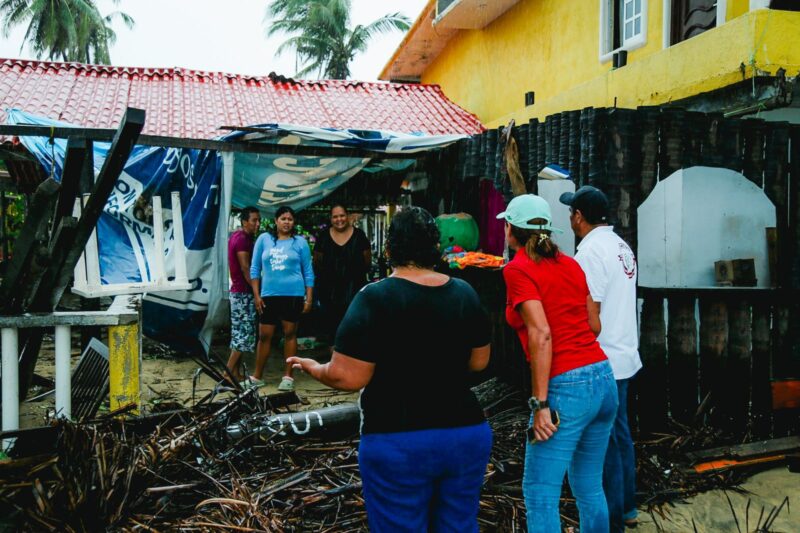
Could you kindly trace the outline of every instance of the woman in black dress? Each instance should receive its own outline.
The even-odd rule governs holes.
[[[331,207],[330,214],[330,228],[322,232],[318,237],[314,249],[314,265],[316,272],[317,286],[316,290],[320,303],[325,333],[332,341],[339,324],[355,294],[366,284],[371,261],[371,250],[369,241],[363,231],[353,226],[347,208],[338,204]]]

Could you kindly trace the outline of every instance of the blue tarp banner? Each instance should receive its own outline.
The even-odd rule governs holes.
[[[236,152],[233,156],[232,178],[234,183],[231,201],[234,207],[256,206],[267,215],[272,215],[279,205],[288,205],[298,211],[322,200],[360,171],[374,172],[387,169],[395,171],[403,170],[413,165],[414,159],[387,159],[360,157],[301,156]],[[375,152],[376,156],[382,153],[397,154],[413,154],[443,147],[466,137],[465,135],[445,135],[433,136],[372,130],[341,130],[282,124],[266,124],[248,127],[248,132],[236,132],[222,138],[229,141],[244,140],[290,146],[316,146],[352,148]]]
[[[152,197],[160,194],[164,208],[166,272],[174,275],[173,233],[170,192],[180,191],[188,276],[193,289],[146,295],[143,304],[143,333],[180,351],[193,352],[207,349],[199,339],[206,317],[213,283],[211,266],[221,200],[221,160],[214,151],[135,146],[108,200],[97,227],[102,284],[148,281],[153,250]],[[67,140],[36,137],[21,137],[21,141],[57,182],[61,179]],[[53,126],[72,126],[14,110],[8,110],[9,124],[31,124]],[[95,173],[99,172],[110,147],[110,143],[94,143],[94,161]]]
[[[228,280],[226,253],[229,207],[257,206],[266,216],[271,216],[279,205],[289,205],[298,211],[323,199],[360,171],[401,170],[412,166],[414,159],[383,160],[378,157],[327,157],[227,152],[221,156],[215,151],[135,146],[131,155],[109,198],[97,227],[102,284],[149,281],[153,246],[152,213],[148,213],[153,195],[161,195],[164,208],[166,272],[174,274],[173,237],[170,192],[180,191],[187,253],[187,273],[192,285],[191,290],[149,294],[143,300],[143,333],[183,352],[208,351],[212,327],[227,322],[226,307],[220,303],[227,296]],[[237,132],[224,136],[221,140],[297,145],[356,148],[378,153],[411,154],[443,147],[466,137],[462,135],[432,136],[369,130],[337,130],[282,124],[253,126],[258,132]],[[56,180],[60,182],[67,140],[42,137],[22,137],[21,142]],[[8,123],[68,127],[72,125],[9,109]],[[94,171],[99,172],[109,149],[110,143],[94,143]]]

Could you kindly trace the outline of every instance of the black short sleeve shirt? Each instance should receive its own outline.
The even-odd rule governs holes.
[[[375,364],[375,371],[372,379],[362,392],[360,401],[362,412],[362,433],[382,433],[465,426],[479,423],[485,419],[470,386],[468,363],[473,348],[484,346],[490,343],[490,324],[473,288],[464,281],[451,278],[446,284],[436,287],[424,286],[405,279],[392,277],[366,286],[355,296],[336,334],[335,348],[339,353]]]

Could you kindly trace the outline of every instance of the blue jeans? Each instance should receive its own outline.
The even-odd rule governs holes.
[[[359,467],[361,473],[369,528],[372,533],[417,533],[421,532],[460,533],[478,532],[477,518],[482,484],[492,445],[492,432],[487,422],[472,426],[391,433],[364,434],[361,438],[359,449]]]
[[[608,449],[605,459],[603,481],[609,512],[611,533],[619,533],[625,530],[624,520],[635,518],[637,514],[635,498],[635,481],[636,469],[633,443],[629,427],[627,411],[627,398],[629,379],[617,380],[619,406],[611,432]]]
[[[557,533],[561,531],[559,501],[564,475],[568,472],[569,481],[579,512],[581,533],[603,533],[609,531],[608,511],[602,484],[602,470],[612,424],[617,411],[618,397],[610,363],[604,361],[575,369],[554,377],[549,381],[548,402],[560,415],[560,426],[548,441],[527,444],[523,480],[523,490],[527,512],[527,532]]]

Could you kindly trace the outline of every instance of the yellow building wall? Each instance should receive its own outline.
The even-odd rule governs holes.
[[[749,0],[728,0],[728,23],[664,50],[662,38],[663,0],[649,0],[647,19],[647,41],[644,46],[629,52],[627,66],[613,71],[610,61],[601,64],[599,42],[599,1],[523,0],[483,30],[462,31],[452,38],[445,49],[422,75],[422,83],[438,83],[448,97],[477,116],[489,128],[504,124],[513,117],[518,121],[545,117],[552,113],[591,106],[634,107],[641,105],[657,105],[726,86],[751,76],[754,70],[774,73],[780,65],[793,77],[800,69],[800,13],[769,10],[749,11]],[[535,106],[524,107],[524,93],[535,90]]]
[[[748,12],[749,10],[749,0],[728,0],[727,12],[727,16],[726,20],[731,20]]]

